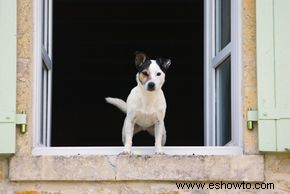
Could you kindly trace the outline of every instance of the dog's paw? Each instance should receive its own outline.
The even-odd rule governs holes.
[[[130,153],[128,152],[123,152],[125,151],[121,152],[117,155],[122,156],[130,155]]]
[[[163,152],[162,146],[155,146],[155,155],[165,155],[164,150]]]
[[[156,150],[155,155],[166,155],[163,151],[159,151],[158,153]]]
[[[131,155],[132,154],[130,150],[125,150],[127,149],[123,150],[120,154],[119,152],[119,155]]]
[[[165,155],[164,151],[160,148],[159,149],[157,148],[155,152],[155,155]]]

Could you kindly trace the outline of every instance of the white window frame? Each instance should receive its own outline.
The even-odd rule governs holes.
[[[204,61],[204,78],[205,88],[204,92],[205,98],[205,146],[165,146],[163,151],[167,154],[178,155],[239,155],[243,154],[242,141],[242,99],[241,95],[242,83],[241,50],[241,14],[242,16],[241,0],[231,0],[231,44],[224,49],[218,56],[213,57],[214,41],[214,27],[215,23],[214,19],[214,0],[204,0],[204,10],[205,14],[204,37],[205,50]],[[33,116],[34,124],[33,147],[32,154],[35,155],[118,155],[124,147],[50,147],[49,141],[50,137],[50,130],[46,131],[46,144],[40,144],[39,138],[40,130],[43,129],[40,125],[41,115],[41,81],[41,63],[43,59],[43,48],[41,45],[41,37],[42,21],[41,16],[42,12],[40,9],[42,5],[40,0],[34,0],[34,51],[35,55],[34,60],[34,109]],[[213,61],[224,57],[230,52],[231,54],[231,61],[233,65],[231,69],[232,89],[232,126],[233,132],[232,143],[227,146],[214,146],[215,124],[214,118],[215,110],[214,101],[215,97],[213,88],[214,84],[214,76],[212,68]],[[155,149],[153,146],[143,147],[133,146],[132,150],[134,154],[154,154]],[[48,58],[52,60],[52,50],[48,50]],[[52,28],[52,20],[47,24]],[[49,117],[48,119],[50,122],[50,109],[48,113]],[[51,84],[47,91],[51,91]],[[47,100],[50,105],[51,98]],[[51,34],[49,36],[51,43]]]
[[[33,142],[34,147],[49,147],[51,135],[50,131],[51,125],[51,119],[52,79],[52,0],[34,0],[34,16],[35,20],[34,27],[34,55],[35,53],[34,62],[34,99],[33,103],[34,109],[34,125],[37,130],[34,130],[34,144]],[[44,8],[45,12],[41,12],[43,7],[47,7],[48,9]],[[47,103],[42,103],[43,100]],[[42,25],[44,28],[43,30]]]
[[[215,76],[216,71],[215,68],[225,60],[229,56],[231,56],[231,116],[232,120],[231,124],[232,140],[226,146],[235,146],[242,147],[242,75],[241,48],[242,42],[241,38],[242,36],[241,23],[242,25],[241,17],[242,13],[241,4],[241,0],[231,0],[231,42],[220,51],[216,53],[216,39],[215,41],[216,34],[215,30],[216,26],[215,9],[216,11],[215,0],[205,0],[205,13],[209,13],[205,21],[205,46],[205,59],[204,57],[205,65],[205,103],[205,144],[209,146],[213,146],[217,144],[216,139],[216,109],[215,105],[216,101]]]

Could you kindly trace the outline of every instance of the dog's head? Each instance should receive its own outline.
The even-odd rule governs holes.
[[[172,60],[159,57],[154,60],[150,60],[145,53],[140,52],[136,52],[135,55],[135,64],[137,68],[138,72],[137,75],[137,81],[145,90],[150,91],[160,90],[165,80],[165,74],[166,70],[170,67],[171,61]]]

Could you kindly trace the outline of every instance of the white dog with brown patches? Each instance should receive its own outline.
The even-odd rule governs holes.
[[[133,135],[142,130],[147,130],[150,134],[155,136],[155,143],[156,153],[159,154],[163,153],[161,147],[165,145],[166,139],[166,132],[164,124],[164,120],[166,109],[166,101],[162,90],[162,86],[165,81],[165,73],[171,63],[170,59],[158,58],[155,60],[150,60],[145,53],[140,52],[136,52],[135,63],[138,71],[136,76],[137,86],[132,89],[125,103],[122,99],[107,97],[106,100],[107,102],[114,105],[127,114],[123,125],[122,136],[124,147],[123,153],[127,154],[131,153]]]

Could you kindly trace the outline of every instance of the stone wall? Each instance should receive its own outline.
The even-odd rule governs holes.
[[[67,169],[67,173],[86,175],[88,179],[81,178],[74,180],[57,178],[57,176],[64,177],[68,174],[62,174],[61,164],[53,164],[54,159],[42,158],[42,162],[38,157],[31,157],[32,137],[32,110],[33,100],[32,96],[33,88],[33,0],[18,0],[18,48],[17,53],[18,57],[17,72],[17,111],[26,110],[28,117],[28,133],[24,134],[17,133],[17,151],[16,156],[9,158],[0,158],[0,194],[75,194],[112,193],[158,193],[162,194],[166,193],[170,194],[185,193],[242,193],[246,194],[263,193],[290,193],[290,155],[284,154],[272,154],[260,155],[257,148],[257,125],[254,130],[250,131],[245,128],[244,133],[244,148],[245,156],[236,157],[232,156],[218,157],[210,156],[203,159],[193,156],[186,159],[181,157],[174,160],[169,160],[168,165],[172,165],[175,169],[164,176],[157,173],[161,171],[157,158],[150,158],[143,157],[123,160],[121,165],[116,163],[118,158],[109,159],[105,165],[112,170],[113,177],[118,175],[125,178],[118,180],[111,179],[105,180],[101,178],[92,179],[89,175],[98,177],[98,169],[104,169],[99,160],[97,165],[92,164],[93,168],[88,168],[87,174],[83,171],[77,173],[74,166],[70,166],[71,170]],[[244,121],[246,121],[246,110],[250,107],[256,108],[256,73],[255,0],[243,0],[243,64],[244,74],[243,78],[244,108]],[[219,182],[223,180],[230,183],[230,179],[239,176],[235,181],[250,181],[252,186],[257,182],[275,183],[275,190],[249,190],[245,189],[227,190],[208,190],[189,189],[177,190],[176,183],[179,178],[184,181],[204,183],[207,188],[211,181]],[[133,166],[135,172],[126,174],[126,167],[121,167],[127,163]],[[173,165],[179,162],[181,166],[186,166],[189,170],[187,174]],[[50,166],[52,170],[40,167],[50,161]],[[32,164],[24,167],[22,164],[26,158]],[[64,159],[70,161],[74,160],[81,161],[75,157],[67,157]],[[150,169],[145,170],[142,166],[150,162]],[[166,166],[164,163],[167,159],[165,155],[159,162]],[[55,166],[60,168],[58,173],[53,171]],[[142,179],[143,174],[150,177],[147,179]],[[179,173],[186,177],[178,177]],[[36,176],[26,176],[33,173]],[[95,169],[96,173],[89,171]],[[157,177],[154,182],[152,177]],[[93,157],[92,161],[98,159]],[[254,159],[251,161],[247,160],[250,158]]]

